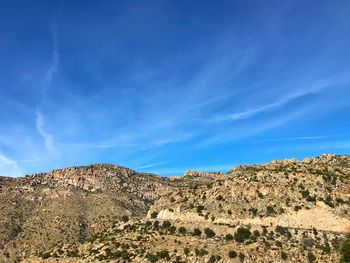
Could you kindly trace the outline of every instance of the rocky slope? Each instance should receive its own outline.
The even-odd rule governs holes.
[[[75,167],[52,171],[48,173],[36,174],[21,178],[1,178],[0,185],[0,247],[6,255],[12,261],[21,256],[26,256],[61,243],[74,244],[83,240],[92,234],[110,227],[123,216],[144,216],[153,202],[171,189],[162,178],[150,174],[138,173],[132,170],[118,166],[110,165],[91,165],[83,167]]]
[[[158,212],[158,218],[164,220],[177,220],[233,224],[278,225],[289,227],[310,229],[315,228],[327,231],[350,232],[350,226],[349,222],[350,216],[350,187],[349,183],[350,169],[350,158],[346,156],[324,155],[314,159],[308,158],[301,162],[296,160],[276,161],[268,164],[239,166],[225,175],[212,174],[212,178],[206,174],[198,174],[193,178],[197,179],[204,175],[203,183],[174,192],[169,196],[162,197],[151,208],[148,214]]]
[[[293,159],[258,165],[242,165],[225,174],[187,171],[183,177],[162,178],[154,175],[137,173],[129,169],[111,165],[96,165],[58,170],[49,173],[14,179],[0,177],[0,239],[2,246],[0,253],[0,262],[57,262],[243,262],[346,262],[350,261],[350,208],[350,156],[323,155],[299,161]]]

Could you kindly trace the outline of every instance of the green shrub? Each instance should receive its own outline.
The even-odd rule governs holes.
[[[216,198],[216,200],[221,201],[224,199],[222,195],[218,195]]]
[[[46,252],[44,253],[39,253],[39,257],[44,258],[42,259],[47,259],[51,257],[51,256],[50,252]]]
[[[182,234],[186,234],[187,230],[185,227],[180,227],[178,230],[179,233]]]
[[[267,213],[268,216],[276,214],[275,213],[275,211],[273,207],[269,206],[268,205],[266,209]]]
[[[157,219],[158,213],[156,212],[152,212],[151,214],[151,218],[155,219],[156,217]]]
[[[70,257],[79,257],[79,254],[77,250],[73,249],[74,250],[70,250],[67,252],[67,256]]]
[[[204,248],[198,249],[196,247],[195,251],[195,255],[197,256],[201,256],[200,257],[204,256],[208,254],[208,250],[207,252]]]
[[[302,207],[297,205],[297,206],[294,207],[294,210],[297,211],[301,210],[302,208]]]
[[[163,225],[162,223],[163,228],[169,228],[171,226],[171,222],[169,221],[163,221]]]
[[[146,259],[147,257],[148,261],[153,262],[157,262],[159,259],[157,255],[149,253],[148,255],[147,253]]]
[[[202,233],[200,229],[196,228],[193,230],[193,235],[196,236],[201,236]]]
[[[282,260],[287,260],[288,256],[283,250],[281,253],[281,256]]]
[[[169,251],[167,250],[163,250],[157,253],[157,254],[159,258],[164,259],[170,260]]]
[[[205,228],[204,231],[205,235],[209,238],[211,238],[215,236],[216,235],[214,231],[209,228]]]
[[[231,258],[236,258],[237,256],[237,252],[232,250],[228,252],[228,257]]]
[[[204,206],[200,205],[198,206],[197,207],[196,211],[197,209],[197,213],[202,213],[203,209],[204,211]]]
[[[305,198],[309,196],[310,192],[307,190],[301,190],[300,193],[301,193],[303,198]]]
[[[169,231],[170,234],[174,234],[176,231],[176,227],[174,226],[170,226]]]
[[[184,248],[184,253],[187,257],[188,256],[190,252],[189,248],[185,247],[187,248]]]
[[[276,232],[282,235],[285,235],[286,233],[286,228],[285,228],[281,226],[277,225],[275,229]]]
[[[310,262],[311,263],[316,261],[316,257],[315,256],[312,252],[308,252],[307,259],[308,257],[308,262]]]
[[[257,216],[258,210],[259,209],[253,208],[249,208],[249,210],[251,213],[251,214],[255,216],[256,214]]]
[[[342,257],[342,262],[350,262],[350,234],[348,234],[346,238],[341,242],[340,247],[340,253]]]
[[[239,258],[241,262],[243,262],[245,258],[245,256],[241,251],[239,254]]]
[[[250,230],[244,227],[239,227],[241,228],[238,228],[234,235],[235,241],[241,243],[250,238],[251,237],[251,233]]]
[[[311,202],[316,202],[316,197],[314,196],[310,196],[310,195],[306,197],[306,201]]]
[[[233,239],[234,237],[230,234],[226,234],[225,236],[225,240],[228,241],[234,240]]]
[[[334,208],[335,207],[332,201],[333,201],[331,196],[327,196],[325,200],[324,199],[324,203],[328,205],[329,207]]]
[[[212,255],[210,256],[212,257],[210,257],[208,262],[211,263],[215,263],[217,261],[216,256]]]
[[[122,221],[125,223],[129,221],[129,217],[127,215],[123,215],[122,217]]]

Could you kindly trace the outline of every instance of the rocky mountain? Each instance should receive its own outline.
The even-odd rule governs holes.
[[[195,262],[350,262],[350,157],[326,154],[315,158],[307,158],[302,161],[292,159],[257,165],[241,165],[226,173],[207,173],[195,171],[187,171],[184,176],[164,178],[150,174],[139,173],[123,167],[111,165],[96,165],[68,168],[20,178],[0,178],[0,262]]]
[[[151,174],[139,173],[123,167],[113,165],[98,164],[82,167],[74,167],[18,178],[1,178],[0,185],[0,247],[12,262],[19,256],[25,257],[28,255],[61,243],[72,244],[82,241],[92,234],[110,227],[124,216],[135,217],[144,216],[153,202],[172,189],[162,178]]]

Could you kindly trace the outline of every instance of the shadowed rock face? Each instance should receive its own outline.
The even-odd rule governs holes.
[[[58,257],[60,262],[91,262],[118,257],[127,250],[133,262],[145,262],[147,253],[154,253],[160,249],[174,250],[169,257],[175,262],[177,257],[184,262],[208,262],[211,257],[194,252],[203,241],[210,253],[222,253],[222,262],[231,262],[227,252],[233,248],[245,254],[247,262],[266,262],[272,258],[279,258],[282,251],[290,251],[294,258],[289,262],[304,262],[308,260],[306,251],[314,253],[324,262],[338,262],[340,257],[337,250],[337,243],[350,229],[350,157],[326,154],[316,158],[307,158],[301,162],[295,159],[278,161],[257,165],[239,165],[226,174],[191,171],[187,171],[183,177],[162,178],[152,174],[140,173],[117,165],[98,164],[80,167],[72,167],[20,178],[12,178],[0,177],[0,262],[14,262],[16,258],[26,259],[23,262],[36,262],[48,256],[48,262],[54,262],[53,257]],[[228,243],[224,235],[233,234],[240,226],[248,226],[261,233],[267,229],[269,234],[262,237],[257,236],[246,246],[239,243]],[[187,232],[183,230],[179,231],[156,225],[157,220],[161,222],[169,220],[176,229],[186,228]],[[203,235],[206,228],[215,229],[216,236],[214,240]],[[282,234],[270,236],[278,228],[288,232],[287,237]],[[191,232],[196,228],[201,230],[203,236],[195,237]],[[121,252],[117,246],[120,242],[127,244]],[[183,254],[185,247],[193,251],[188,255]],[[71,256],[79,252],[80,258]],[[130,221],[125,225],[122,220]],[[98,237],[92,238],[96,232]],[[72,245],[76,251],[71,251]],[[105,251],[100,248],[110,249]]]

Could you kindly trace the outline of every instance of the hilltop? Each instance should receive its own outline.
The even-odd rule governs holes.
[[[136,217],[145,215],[151,204],[163,194],[168,192],[170,188],[162,178],[151,174],[139,173],[123,167],[113,165],[97,164],[80,167],[72,167],[53,171],[46,173],[36,174],[20,178],[1,178],[0,193],[0,248],[4,249],[12,257],[20,254],[25,257],[28,255],[61,243],[74,244],[82,241],[92,234],[110,227],[123,216]]]
[[[227,173],[207,173],[196,171],[187,171],[183,177],[163,178],[154,174],[141,173],[119,166],[103,164],[67,168],[20,178],[0,177],[0,260],[6,262],[99,262],[288,262],[346,262],[349,251],[350,215],[350,157],[326,154],[315,158],[282,160],[260,165],[239,165]]]

